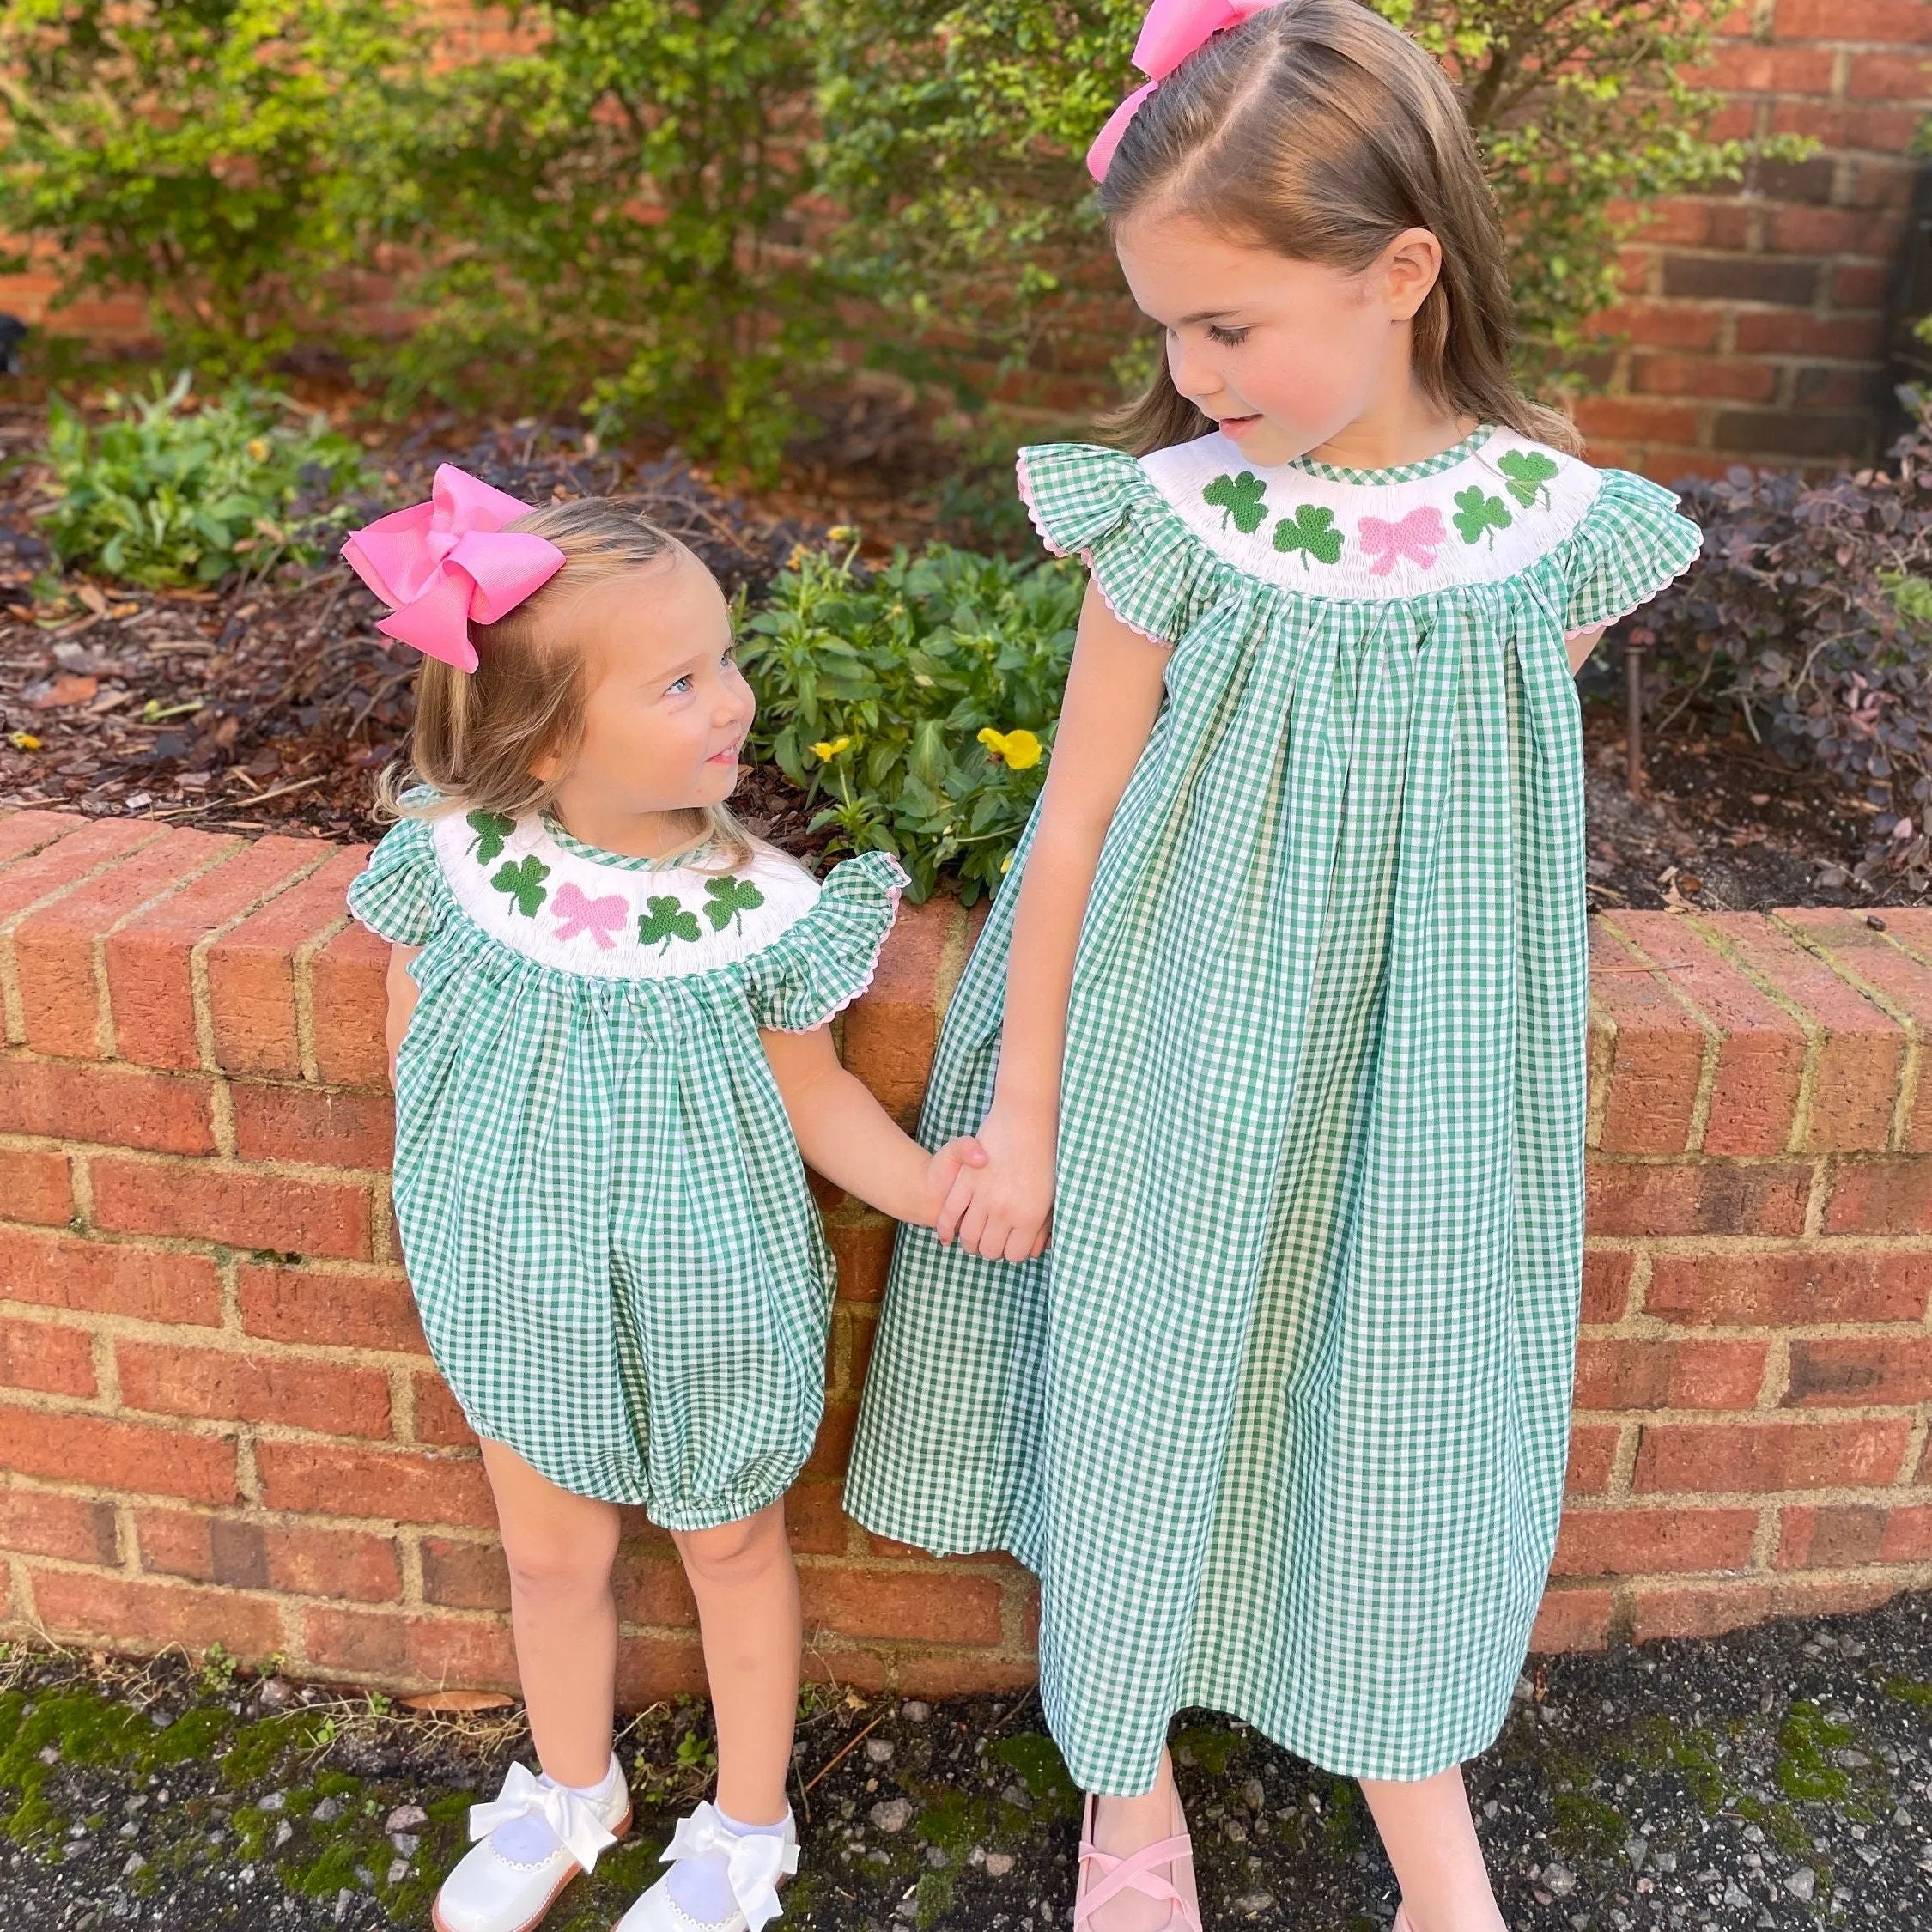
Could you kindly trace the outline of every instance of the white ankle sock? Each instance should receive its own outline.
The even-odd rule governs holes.
[[[672,1865],[667,1883],[671,1898],[683,1912],[701,1924],[720,1924],[732,1919],[738,1908],[728,1879],[728,1862],[723,1854],[713,1851],[699,1858],[683,1858]],[[782,1820],[768,1825],[748,1825],[720,1810],[716,1813],[720,1826],[740,1836],[769,1835],[782,1838],[790,1820],[789,1809]]]
[[[501,1856],[518,1863],[539,1863],[559,1848],[559,1840],[543,1817],[528,1814],[499,1827],[492,1835],[492,1844]],[[614,1755],[604,1779],[590,1787],[561,1787],[545,1772],[539,1781],[547,1786],[571,1790],[592,1804],[608,1801],[622,1773]]]

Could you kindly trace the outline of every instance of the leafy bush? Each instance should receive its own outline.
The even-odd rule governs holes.
[[[1855,875],[1868,886],[1895,878],[1917,893],[1932,882],[1932,419],[1922,409],[1920,424],[1893,447],[1887,465],[1809,484],[1789,472],[1733,470],[1724,479],[1683,484],[1686,510],[1705,529],[1704,555],[1690,574],[1648,607],[1631,636],[1656,648],[1662,678],[1680,706],[1698,706],[1720,731],[1735,722],[1789,764],[1823,767],[1856,794],[1871,817],[1872,841]]]
[[[137,291],[149,299],[153,319],[179,359],[251,369],[261,368],[326,305],[331,276],[366,250],[370,237],[411,199],[391,159],[410,98],[403,79],[426,48],[407,0],[7,0],[0,8],[0,230],[42,245],[60,273],[59,304],[92,289]]]
[[[189,378],[185,374],[145,398],[106,396],[112,419],[93,429],[79,412],[56,398],[51,407],[47,453],[58,495],[45,515],[49,542],[64,564],[76,564],[148,586],[211,583],[245,566],[261,570],[278,558],[319,556],[326,524],[347,518],[348,507],[320,521],[296,515],[301,498],[347,492],[363,482],[361,452],[319,416],[303,420],[285,398],[246,387],[197,410],[189,409]]]
[[[751,619],[742,660],[760,705],[752,747],[825,802],[813,824],[836,828],[832,849],[894,851],[912,877],[914,899],[931,895],[942,869],[956,874],[965,904],[997,885],[1043,783],[1084,584],[1078,566],[1050,560],[1025,566],[936,545],[872,575],[832,554],[804,552],[775,585],[769,607]]]

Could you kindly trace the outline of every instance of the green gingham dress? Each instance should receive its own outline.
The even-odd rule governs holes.
[[[892,858],[874,853],[837,866],[821,884],[785,856],[763,849],[731,874],[655,864],[595,850],[543,820],[453,813],[402,821],[382,839],[348,895],[354,915],[382,938],[424,949],[410,968],[421,993],[398,1057],[394,1195],[407,1268],[433,1354],[475,1431],[507,1444],[567,1491],[640,1505],[664,1528],[696,1530],[743,1518],[782,1496],[811,1451],[820,1418],[834,1264],[758,1030],[807,1030],[824,1023],[868,985],[905,877]]]
[[[1415,1780],[1468,1759],[1496,1736],[1524,1655],[1558,1526],[1580,1285],[1587,998],[1583,756],[1565,638],[1631,611],[1690,565],[1700,535],[1656,485],[1486,428],[1430,461],[1367,473],[1303,459],[1258,471],[1218,433],[1145,458],[1065,444],[1022,453],[1021,489],[1050,549],[1083,555],[1112,610],[1170,652],[1164,705],[1109,830],[1078,945],[1066,1036],[1053,1246],[1033,1264],[989,1263],[902,1229],[859,1429],[848,1507],[873,1531],[939,1552],[1005,1548],[1042,1578],[1042,1687],[1051,1728],[1083,1786],[1115,1794],[1145,1790],[1177,1708],[1217,1708],[1339,1775]],[[927,1145],[978,1127],[991,1101],[1023,845],[946,1016],[921,1129]]]

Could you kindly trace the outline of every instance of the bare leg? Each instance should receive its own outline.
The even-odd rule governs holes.
[[[780,1502],[744,1520],[708,1530],[673,1533],[697,1604],[719,1745],[718,1807],[744,1825],[775,1824],[784,1818],[800,1674],[803,1626],[796,1572]]]
[[[1098,1850],[1122,1858],[1176,1833],[1182,1809],[1170,1755],[1163,1748],[1153,1784],[1146,1793],[1129,1797],[1099,1795],[1095,1807],[1094,1842]],[[1119,1893],[1094,1913],[1090,1922],[1097,1932],[1161,1932],[1181,1923],[1171,1901],[1162,1901],[1130,1889]],[[1174,1876],[1163,1870],[1157,1870],[1157,1876]]]
[[[543,1770],[559,1783],[583,1787],[599,1783],[611,1762],[617,1650],[617,1616],[610,1583],[620,1531],[616,1506],[565,1491],[542,1476],[507,1445],[485,1439],[481,1450],[495,1496],[510,1574],[513,1627],[519,1674],[534,1744]]]
[[[1505,1932],[1504,1923],[1494,1899],[1459,1766],[1425,1779],[1402,1783],[1362,1780],[1361,1785],[1398,1880],[1412,1932]]]

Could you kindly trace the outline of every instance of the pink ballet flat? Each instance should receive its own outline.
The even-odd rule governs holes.
[[[1093,1842],[1096,1797],[1090,1792],[1085,1801],[1078,1856],[1078,1875],[1072,1923],[1076,1932],[1091,1923],[1094,1914],[1121,1893],[1130,1889],[1175,1907],[1162,1932],[1203,1932],[1194,1880],[1191,1837],[1184,1829],[1122,1858],[1102,1852]],[[1155,1868],[1169,1867],[1173,1879],[1159,1876]],[[1185,1880],[1185,1891],[1177,1887],[1176,1880]]]

